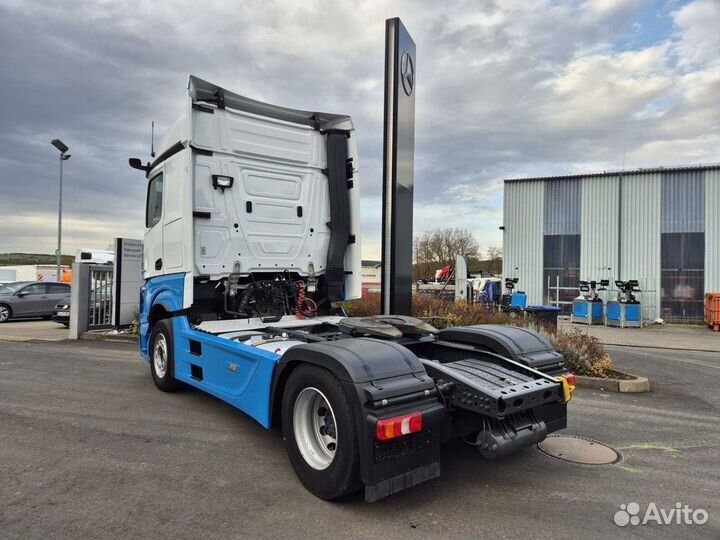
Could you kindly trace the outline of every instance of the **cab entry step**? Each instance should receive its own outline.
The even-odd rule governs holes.
[[[562,386],[559,382],[537,375],[528,369],[527,373],[497,364],[496,362],[472,358],[445,363],[440,363],[436,361],[422,360],[423,365],[436,382],[444,381],[453,383],[448,395],[452,406],[476,412],[499,419],[511,414],[546,404],[563,401]]]

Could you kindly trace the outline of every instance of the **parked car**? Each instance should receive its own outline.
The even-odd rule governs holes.
[[[89,303],[95,308],[89,314],[89,322],[94,325],[109,325],[112,321],[112,288],[110,283],[91,289]],[[67,299],[57,304],[54,309],[52,320],[69,328],[71,303],[69,296]]]
[[[52,320],[61,324],[65,326],[65,327],[69,327],[70,321],[70,300],[68,300],[61,302],[56,305],[52,316]]]
[[[52,317],[56,305],[61,302],[70,300],[70,285],[62,283],[34,282],[18,282],[0,287],[0,324],[14,318],[42,317],[48,319]]]

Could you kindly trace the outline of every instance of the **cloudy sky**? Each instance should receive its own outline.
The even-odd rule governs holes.
[[[127,157],[148,157],[151,119],[162,133],[182,110],[187,74],[193,74],[247,96],[286,106],[352,114],[358,133],[363,204],[363,256],[379,257],[383,89],[384,19],[399,15],[417,43],[417,78],[415,231],[450,225],[472,229],[483,248],[501,243],[502,178],[614,169],[720,161],[720,0],[508,0],[379,2],[375,1],[122,1],[0,0],[0,251],[53,252],[57,235],[58,159],[50,140],[59,137],[71,147],[72,158],[65,165],[64,253],[80,247],[105,248],[115,236],[142,237],[145,177],[127,167]]]

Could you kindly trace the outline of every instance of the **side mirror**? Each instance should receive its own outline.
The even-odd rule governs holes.
[[[130,158],[129,160],[129,164],[132,168],[137,169],[143,171],[147,173],[150,169],[150,165],[149,163],[146,165],[142,165],[142,161],[138,158]]]
[[[15,295],[22,298],[23,297],[25,297],[29,295],[29,293],[24,291],[20,291]]]

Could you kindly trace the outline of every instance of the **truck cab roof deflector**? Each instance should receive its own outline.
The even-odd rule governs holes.
[[[233,93],[190,74],[188,85],[188,92],[194,102],[204,102],[214,104],[219,108],[229,107],[236,110],[289,122],[310,126],[320,130],[325,130],[338,127],[345,122],[350,122],[351,118],[346,115],[292,109],[261,102]]]

